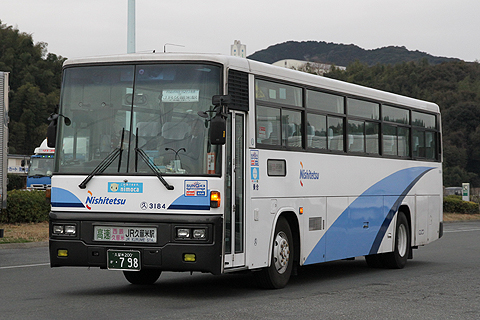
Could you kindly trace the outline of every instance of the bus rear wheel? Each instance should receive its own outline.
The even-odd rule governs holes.
[[[294,250],[292,233],[289,224],[285,218],[281,217],[278,221],[275,229],[270,266],[262,269],[261,271],[253,273],[255,276],[258,283],[262,288],[271,289],[277,289],[285,287],[288,282],[292,272],[293,264]]]
[[[123,272],[126,279],[128,281],[132,284],[137,285],[146,285],[153,284],[157,281],[161,274],[161,270],[153,269],[143,269],[139,271],[125,271]]]
[[[395,236],[395,240],[394,251],[389,253],[385,253],[382,257],[383,263],[387,268],[396,269],[400,269],[404,268],[407,262],[408,256],[411,249],[411,238],[409,226],[408,221],[405,215],[401,210],[397,214],[397,219]]]

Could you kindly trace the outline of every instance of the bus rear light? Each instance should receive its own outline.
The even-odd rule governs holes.
[[[212,208],[216,208],[220,207],[221,198],[220,193],[219,191],[211,191],[210,196],[210,207]]]

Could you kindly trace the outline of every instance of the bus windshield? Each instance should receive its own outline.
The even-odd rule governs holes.
[[[41,176],[47,176],[51,177],[52,175],[54,161],[53,157],[43,158],[45,157],[32,157],[30,161],[30,164],[28,172],[28,177]]]
[[[213,109],[211,96],[220,94],[221,86],[221,66],[206,64],[171,64],[162,64],[138,65],[134,64],[70,67],[65,69],[60,113],[72,121],[67,126],[64,121],[59,121],[56,168],[59,173],[90,174],[99,164],[107,166],[104,173],[136,173],[153,174],[152,168],[163,174],[175,174],[198,175],[216,174],[220,172],[219,158],[220,147],[209,145],[208,138],[208,122],[196,113]],[[114,161],[108,161],[109,156],[118,149],[122,149]]]

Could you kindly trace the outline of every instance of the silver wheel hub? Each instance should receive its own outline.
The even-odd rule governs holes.
[[[282,231],[277,234],[274,242],[273,255],[274,263],[276,269],[279,274],[283,274],[287,269],[289,261],[290,251],[288,239],[285,233]]]
[[[408,242],[407,230],[404,224],[401,224],[398,229],[397,242],[397,246],[398,252],[401,257],[404,257],[407,252],[407,240]]]

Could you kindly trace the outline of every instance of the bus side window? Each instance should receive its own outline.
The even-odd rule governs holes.
[[[267,121],[258,121],[257,124],[257,143],[264,143],[263,141],[270,138],[270,134],[271,134],[273,130],[273,126],[271,122]]]

